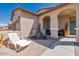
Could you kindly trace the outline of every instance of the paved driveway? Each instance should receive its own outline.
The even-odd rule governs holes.
[[[55,43],[55,44],[51,46],[51,49],[49,49],[42,54],[42,56],[74,56],[75,52],[74,54],[74,43],[76,39],[77,38],[61,38],[60,40]]]

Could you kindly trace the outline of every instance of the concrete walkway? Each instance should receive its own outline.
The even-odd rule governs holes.
[[[51,46],[51,50],[50,48],[43,53],[42,56],[74,56],[75,52],[74,54],[74,43],[76,39],[77,38],[61,38],[60,40],[55,43],[55,44]]]

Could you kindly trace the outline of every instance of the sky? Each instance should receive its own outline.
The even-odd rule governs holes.
[[[25,9],[29,10],[33,12],[35,12],[40,9],[43,8],[54,7],[59,4],[55,3],[0,3],[0,26],[2,26],[6,25],[10,22],[12,13],[12,10],[16,8],[17,7],[21,7]]]

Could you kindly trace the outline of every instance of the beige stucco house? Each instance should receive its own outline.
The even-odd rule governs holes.
[[[9,29],[11,29],[11,30],[19,32],[21,36],[26,37],[33,35],[37,35],[37,34],[39,31],[39,27],[40,25],[40,30],[42,33],[43,34],[47,36],[49,35],[51,37],[58,38],[59,36],[68,37],[72,36],[76,36],[77,40],[78,43],[79,39],[79,4],[75,3],[70,3],[72,4],[61,4],[55,7],[45,8],[39,10],[35,13],[32,12],[19,7],[13,10],[11,20],[9,24]],[[65,33],[62,35],[58,35],[60,34],[59,32]]]

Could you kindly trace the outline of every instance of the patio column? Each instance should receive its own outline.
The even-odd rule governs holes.
[[[58,22],[57,15],[51,15],[50,26],[51,33],[51,37],[56,38],[58,38]]]
[[[76,42],[79,43],[79,5],[77,5],[76,10]],[[79,56],[79,47],[77,46],[75,46],[75,55],[78,56]]]
[[[77,8],[76,11],[76,42],[78,42],[79,44],[79,8]]]

